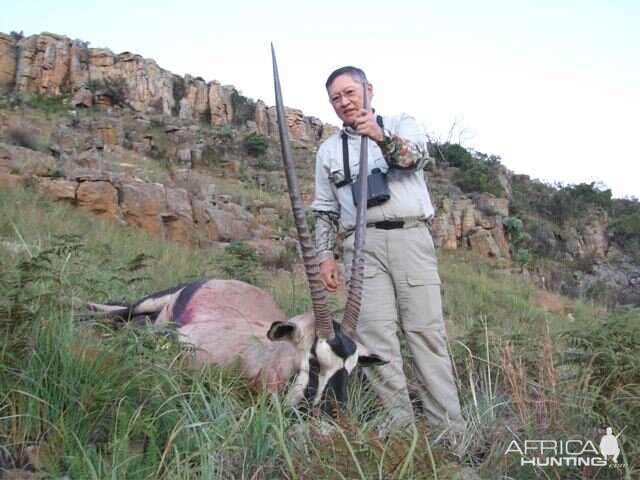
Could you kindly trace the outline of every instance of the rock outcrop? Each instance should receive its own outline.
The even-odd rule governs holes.
[[[16,60],[17,56],[17,50],[15,38],[0,32],[0,96],[12,92],[15,86],[16,68],[17,64]]]
[[[503,223],[508,216],[508,200],[497,198],[490,194],[482,194],[475,199],[463,197],[443,199],[437,210],[433,223],[434,240],[437,245],[449,249],[456,249],[460,246],[468,246],[483,256],[494,257],[511,258],[510,246],[505,235]]]
[[[252,207],[253,213],[247,209],[231,202],[225,196],[209,195],[202,199],[182,188],[170,187],[104,171],[77,167],[64,179],[52,175],[60,165],[60,159],[22,147],[0,143],[0,186],[6,187],[31,186],[38,192],[58,201],[62,201],[105,220],[115,223],[145,230],[154,236],[196,246],[207,246],[214,242],[255,241],[272,239],[273,228],[260,224],[260,215],[267,215],[271,220],[271,225],[280,221],[286,212],[279,214],[272,208],[262,205]],[[18,175],[13,171],[22,171]]]
[[[219,126],[233,124],[251,129],[266,136],[277,137],[274,107],[268,108],[260,101],[255,102],[242,96],[234,86],[224,86],[218,81],[207,82],[202,78],[189,75],[181,77],[161,68],[155,61],[129,52],[115,54],[106,48],[89,48],[86,43],[53,33],[44,33],[20,39],[16,37],[0,33],[0,93],[5,94],[9,93],[47,95],[69,95],[72,107],[88,107],[97,104],[107,109],[114,106],[113,92],[109,91],[109,82],[122,86],[126,104],[142,113],[157,113],[186,120],[205,122]],[[329,135],[336,128],[324,124],[316,118],[305,116],[300,110],[287,109],[291,135],[293,139],[303,141],[317,141]],[[239,99],[250,108],[238,109],[236,104]]]

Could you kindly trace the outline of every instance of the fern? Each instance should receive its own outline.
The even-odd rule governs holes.
[[[575,380],[579,380],[583,387],[583,394],[592,400],[593,412],[602,418],[601,424],[629,425],[630,435],[634,433],[636,437],[640,431],[637,421],[640,416],[640,337],[640,309],[630,306],[619,307],[608,317],[580,330],[574,330],[564,334],[569,348],[562,361],[564,365],[571,366]]]

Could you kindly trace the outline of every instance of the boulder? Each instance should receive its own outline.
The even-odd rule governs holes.
[[[121,211],[124,218],[128,225],[138,228],[141,228],[158,237],[164,237],[164,228],[161,214],[167,211],[165,190],[164,186],[158,184],[144,183],[138,184],[122,183]]]
[[[36,191],[47,196],[55,201],[66,201],[71,202],[75,201],[78,184],[75,182],[63,179],[51,179],[46,177],[38,178],[36,185]]]
[[[101,218],[114,222],[116,221],[119,213],[118,198],[118,191],[112,183],[107,181],[86,181],[79,184],[76,191],[76,201],[78,208],[86,212],[91,213]]]
[[[484,257],[499,257],[501,254],[500,250],[490,232],[481,227],[477,227],[469,231],[468,236],[469,244],[473,251]]]

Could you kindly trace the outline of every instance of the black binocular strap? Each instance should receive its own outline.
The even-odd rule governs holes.
[[[343,130],[341,134],[342,142],[343,165],[344,173],[344,180],[336,184],[336,188],[340,188],[351,183],[351,177],[349,157],[348,142],[348,137],[347,132]],[[383,118],[379,115],[376,116],[376,121],[380,128],[384,130]]]

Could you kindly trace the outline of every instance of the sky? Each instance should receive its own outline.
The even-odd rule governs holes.
[[[324,84],[331,70],[348,64],[363,68],[374,89],[373,105],[379,113],[407,112],[414,116],[432,138],[441,141],[451,140],[478,151],[501,156],[501,163],[514,172],[549,183],[567,185],[595,182],[612,190],[614,198],[640,197],[640,26],[640,0],[409,0],[379,1],[231,0],[133,1],[111,0],[107,2],[23,0],[4,3],[0,20],[0,32],[22,31],[26,36],[46,31],[89,42],[90,47],[110,48],[115,54],[127,51],[154,59],[161,67],[179,75],[188,74],[234,86],[246,96],[274,106],[270,43],[275,45],[285,104],[336,126],[339,122],[327,99]]]

